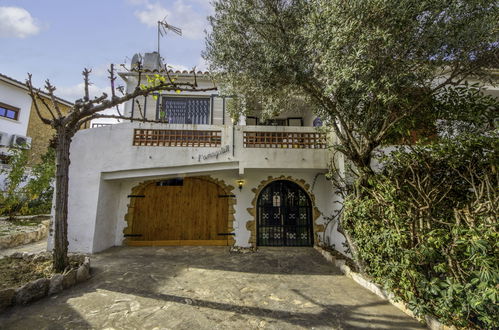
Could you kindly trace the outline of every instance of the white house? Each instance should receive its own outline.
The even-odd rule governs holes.
[[[233,123],[226,110],[227,98],[215,91],[190,93],[162,93],[155,96],[142,97],[125,105],[125,113],[137,118],[143,115],[151,119],[166,119],[167,123],[143,123],[135,121],[82,130],[77,133],[72,142],[69,190],[69,250],[90,253],[97,252],[116,245],[232,245],[244,247],[257,246],[311,246],[325,240],[341,249],[343,239],[334,226],[328,226],[324,233],[325,222],[337,206],[335,195],[324,175],[332,159],[327,146],[334,138],[312,126],[316,119],[310,111],[302,110],[282,115],[263,125],[258,113]],[[137,72],[129,71],[120,73],[130,91],[137,85]],[[146,54],[145,69],[155,74],[157,57],[153,54]],[[199,88],[212,86],[211,79],[204,73],[197,73]],[[192,81],[194,73],[175,72],[178,81]]]
[[[42,123],[35,111],[32,100],[28,93],[28,88],[24,83],[0,73],[0,166],[8,168],[8,162],[10,155],[9,148],[29,148],[29,156],[30,164],[37,163],[46,151],[54,132],[52,128]],[[68,108],[72,106],[72,103],[56,97],[56,101],[62,112],[66,112]],[[0,191],[4,190],[5,173],[0,173]],[[50,107],[52,107],[52,102],[48,94],[41,92],[41,97],[45,99]],[[40,110],[44,115],[48,115],[48,110],[44,107]]]
[[[19,82],[7,76],[0,74],[0,153],[5,153],[8,148],[9,147],[16,144],[16,140],[23,141],[28,144],[31,139],[27,136],[28,126],[32,101],[26,91],[26,87]]]

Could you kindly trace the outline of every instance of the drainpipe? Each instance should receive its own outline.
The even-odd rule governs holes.
[[[234,158],[235,156],[235,124],[233,121],[232,130],[232,154]]]

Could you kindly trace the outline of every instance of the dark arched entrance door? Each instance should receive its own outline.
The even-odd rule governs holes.
[[[297,184],[293,182],[285,180],[278,180],[272,182],[263,189],[258,197],[257,206],[257,246],[313,246],[312,206],[310,199],[306,192]]]

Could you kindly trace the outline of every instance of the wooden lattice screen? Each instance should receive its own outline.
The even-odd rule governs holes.
[[[221,131],[184,130],[149,129],[134,129],[133,146],[159,146],[182,147],[221,147]]]
[[[244,132],[244,147],[249,148],[290,148],[313,149],[324,149],[327,147],[326,140],[326,134],[322,133],[306,132],[308,133],[300,132]]]

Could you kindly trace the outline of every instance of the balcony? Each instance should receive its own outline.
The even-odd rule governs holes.
[[[199,130],[165,129],[134,129],[133,146],[149,146],[172,147],[220,147],[222,140],[220,130]]]
[[[258,126],[238,126],[237,131],[242,133],[242,144],[244,148],[280,148],[303,149],[327,149],[326,134],[315,131],[310,132],[310,127],[282,127],[274,128]],[[134,129],[132,146],[182,147],[221,147],[222,143],[222,130],[167,129]],[[220,128],[224,129],[227,127],[223,126]]]
[[[193,173],[207,173],[224,170],[235,170],[242,174],[248,169],[269,169],[277,171],[292,170],[326,170],[330,155],[327,148],[329,136],[318,131],[313,127],[207,125],[146,123],[134,122],[94,128],[80,131],[72,147],[72,154],[91,155],[99,154],[99,160],[92,162],[96,167],[100,167],[105,179],[131,178],[141,176],[158,176]]]

